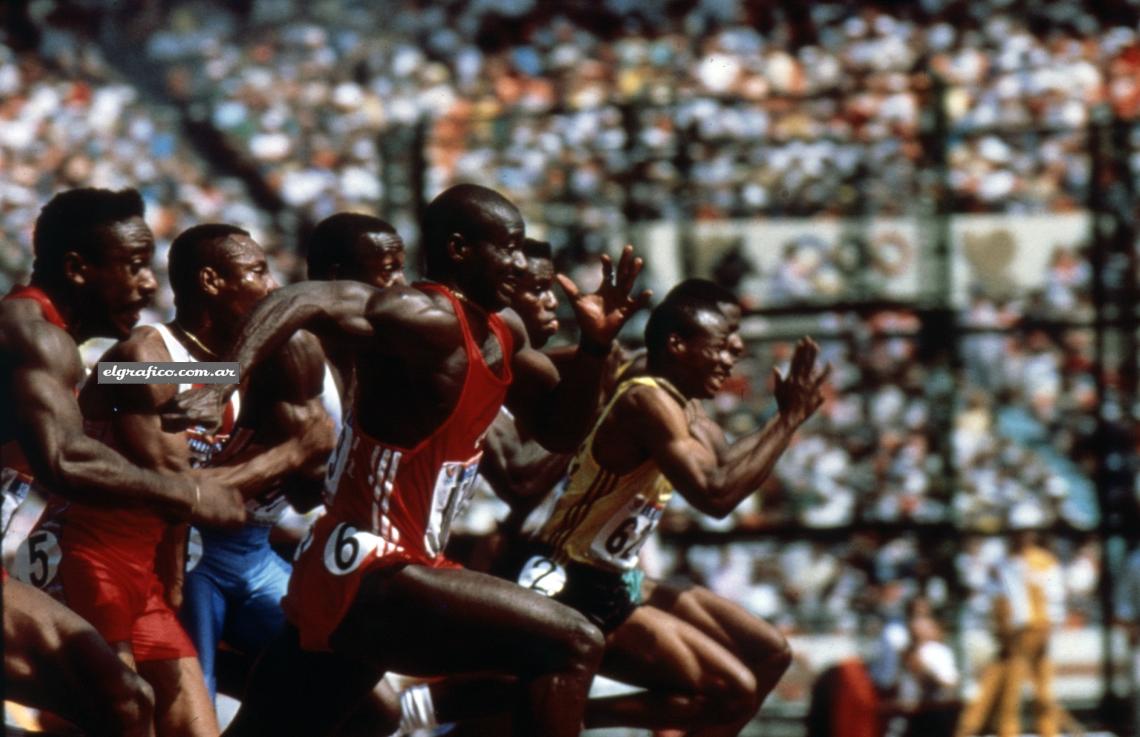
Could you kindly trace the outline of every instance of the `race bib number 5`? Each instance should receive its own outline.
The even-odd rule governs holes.
[[[346,575],[358,569],[363,561],[374,552],[380,541],[375,535],[357,529],[346,523],[340,523],[333,530],[327,539],[324,547],[323,556],[324,565],[329,572],[335,575]]]
[[[40,589],[47,587],[56,577],[61,556],[58,539],[52,532],[40,529],[33,532],[21,543],[17,551],[13,572],[14,578]]]
[[[567,576],[565,569],[561,566],[548,558],[541,556],[533,556],[526,562],[521,571],[517,581],[519,585],[537,592],[549,597],[553,597],[562,591],[566,584]]]

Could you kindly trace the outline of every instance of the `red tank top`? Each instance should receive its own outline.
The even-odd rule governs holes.
[[[3,301],[22,299],[32,300],[38,304],[44,319],[53,325],[67,331],[67,325],[48,295],[40,287],[17,285],[4,297]],[[30,483],[32,472],[19,443],[15,440],[11,440],[0,445],[0,469],[9,469],[20,476],[24,482]]]
[[[487,324],[503,348],[503,376],[496,375],[487,365],[473,337],[462,304],[446,287],[425,283],[416,285],[421,291],[441,294],[450,301],[460,325],[468,364],[460,395],[449,417],[412,449],[379,442],[363,433],[352,416],[346,421],[330,464],[330,488],[337,489],[328,516],[378,536],[377,557],[393,556],[414,561],[431,561],[441,557],[452,521],[470,492],[477,473],[483,436],[501,407],[512,378],[513,335],[501,317],[492,313]]]

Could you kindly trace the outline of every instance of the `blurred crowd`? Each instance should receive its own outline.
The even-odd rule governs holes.
[[[935,164],[927,140],[934,106],[946,109],[946,163],[956,211],[1069,211],[1084,201],[1090,174],[1085,130],[1099,104],[1130,120],[1140,115],[1140,2],[1040,4],[1010,0],[865,3],[856,14],[844,3],[811,3],[798,11],[736,0],[700,0],[684,3],[616,1],[568,6],[524,0],[401,2],[397,13],[390,4],[264,0],[242,17],[223,14],[211,3],[183,3],[147,46],[153,59],[169,65],[168,85],[175,97],[207,103],[214,122],[260,163],[289,203],[319,218],[347,205],[374,202],[385,195],[379,171],[389,130],[424,124],[428,192],[468,178],[488,179],[522,205],[527,216],[551,226],[556,247],[592,230],[617,228],[629,219],[907,213],[932,189],[921,173]]]
[[[116,73],[91,39],[47,25],[34,53],[0,45],[0,293],[27,275],[31,265],[31,228],[40,207],[53,193],[72,186],[137,187],[144,196],[162,267],[170,240],[188,225],[215,220],[245,226],[266,247],[280,282],[298,274],[299,256],[270,213],[256,206],[242,184],[199,158],[184,132],[175,102],[220,130],[289,208],[310,223],[345,209],[388,213],[410,245],[417,236],[414,217],[391,207],[467,179],[504,191],[560,253],[560,267],[576,278],[634,221],[806,216],[916,215],[936,189],[935,108],[945,110],[945,173],[954,212],[1058,213],[1083,207],[1092,175],[1087,130],[1099,105],[1128,121],[1124,136],[1140,192],[1140,0],[1058,3],[993,0],[864,3],[857,14],[838,2],[806,3],[798,10],[742,0],[541,2],[535,0],[251,1],[241,14],[210,0],[171,3],[142,50],[163,76],[167,101],[155,101]],[[724,521],[711,520],[675,502],[662,524],[666,532],[943,524],[966,531],[965,539],[927,540],[914,532],[856,532],[845,543],[772,540],[692,547],[650,546],[645,562],[656,575],[692,577],[793,633],[836,632],[874,638],[906,624],[908,603],[921,597],[946,632],[988,626],[987,579],[1009,552],[997,533],[1013,528],[1074,528],[1048,542],[1064,567],[1068,624],[1102,622],[1096,601],[1101,549],[1081,536],[1100,520],[1092,480],[1097,461],[1092,329],[1049,327],[1050,321],[1092,316],[1092,265],[1081,243],[1056,247],[1040,290],[997,295],[975,285],[956,318],[963,327],[956,364],[934,349],[916,312],[827,313],[810,326],[832,368],[827,405],[798,433],[768,485]],[[784,244],[780,266],[762,274],[746,263],[720,264],[752,308],[845,293],[844,284],[866,277],[866,255],[804,238]],[[746,320],[751,350],[709,410],[732,435],[746,434],[772,416],[771,370],[786,366],[801,325]],[[486,498],[468,510],[466,530],[488,532],[505,509]],[[423,180],[386,174],[405,167],[418,146],[426,156]],[[146,323],[171,315],[170,292],[162,289]]]
[[[844,542],[771,541],[740,542],[714,546],[694,545],[679,555],[675,549],[655,548],[646,554],[646,566],[654,575],[689,577],[725,597],[732,598],[788,633],[839,633],[873,639],[891,624],[905,619],[907,604],[921,597],[948,631],[989,629],[992,616],[993,577],[1010,555],[1009,541],[1002,537],[967,536],[963,541],[925,539],[911,532],[893,536],[861,531]],[[1101,575],[1101,549],[1097,542],[1079,537],[1046,536],[1042,543],[1060,560],[1065,595],[1064,626],[1079,627],[1103,622],[1096,591]]]
[[[118,76],[104,59],[96,45],[68,32],[48,27],[37,53],[18,53],[0,44],[0,292],[22,280],[31,271],[33,226],[41,206],[60,190],[80,185],[118,189],[135,186],[145,198],[148,222],[157,240],[156,266],[164,267],[170,241],[185,228],[204,221],[237,222],[255,233],[269,250],[278,245],[267,227],[267,215],[252,204],[242,185],[235,180],[213,175],[182,135],[179,118],[170,109],[146,102],[139,90]],[[159,282],[164,285],[145,321],[163,319],[172,312],[172,297],[162,273]]]

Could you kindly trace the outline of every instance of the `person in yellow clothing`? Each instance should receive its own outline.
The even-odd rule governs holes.
[[[571,463],[567,488],[538,534],[543,550],[527,560],[518,577],[519,583],[579,610],[607,634],[602,673],[646,691],[590,701],[586,718],[587,728],[617,726],[683,730],[693,737],[737,736],[791,663],[789,646],[777,630],[738,606],[700,587],[677,588],[642,579],[638,566],[640,548],[655,528],[674,490],[701,512],[723,517],[758,489],[798,428],[822,403],[827,370],[816,371],[817,344],[806,338],[798,342],[787,376],[774,376],[778,414],[761,429],[730,444],[715,423],[690,409],[691,401],[714,396],[730,374],[738,354],[734,323],[718,304],[732,301],[731,295],[708,297],[706,289],[672,293],[652,313],[646,328],[647,374],[621,382]]]
[[[983,671],[978,697],[964,713],[958,727],[957,737],[967,737],[978,733],[992,708],[996,709],[999,737],[1013,737],[1021,733],[1020,714],[1022,692],[1027,679],[1032,683],[1036,702],[1037,733],[1042,737],[1057,737],[1061,719],[1066,715],[1053,696],[1053,667],[1048,651],[1051,634],[1063,621],[1065,593],[1062,570],[1055,556],[1039,543],[1036,531],[1022,528],[1013,534],[1010,555],[994,572],[994,593],[993,606],[999,649],[998,658]]]

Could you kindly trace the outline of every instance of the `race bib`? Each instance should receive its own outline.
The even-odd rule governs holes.
[[[6,533],[9,525],[14,514],[29,496],[32,486],[32,479],[12,468],[5,467],[0,469],[0,534]]]
[[[61,552],[58,538],[53,532],[43,529],[39,529],[32,532],[18,547],[12,573],[14,577],[41,590],[47,588],[56,578],[61,557]]]
[[[664,507],[652,499],[647,499],[637,496],[626,507],[623,514],[617,514],[598,532],[591,544],[590,552],[601,560],[618,567],[628,570],[636,565],[639,551],[658,524]]]
[[[430,555],[435,556],[442,552],[446,544],[451,525],[464,504],[471,491],[478,473],[478,468],[482,452],[463,462],[446,462],[441,466],[433,492],[432,504],[424,538],[425,548]]]
[[[333,530],[327,539],[324,547],[323,556],[324,565],[329,572],[335,575],[346,575],[356,570],[367,557],[373,554],[381,539],[370,533],[359,530],[346,523],[340,523]]]
[[[353,448],[356,442],[350,414],[341,428],[336,445],[327,465],[326,476],[322,493],[323,501],[326,507],[331,507],[340,481],[345,472]]]
[[[524,565],[517,579],[519,585],[549,597],[553,597],[562,591],[566,585],[567,575],[563,567],[548,558],[541,556],[533,556]]]
[[[202,559],[204,552],[204,546],[200,532],[195,527],[190,527],[187,537],[187,544],[185,570],[187,573],[195,569]]]
[[[248,499],[245,504],[247,515],[247,523],[264,527],[272,527],[279,521],[289,504],[289,500],[285,495],[280,486],[278,486],[253,499]]]

